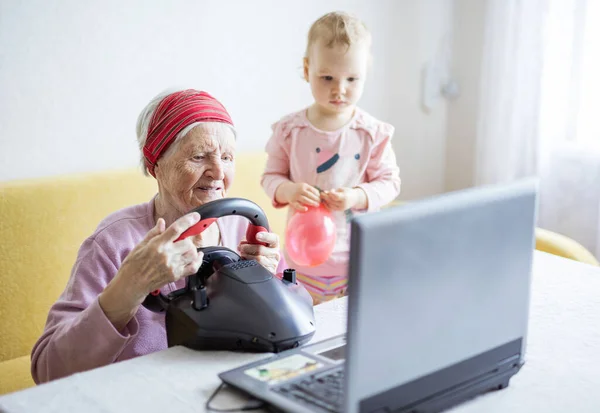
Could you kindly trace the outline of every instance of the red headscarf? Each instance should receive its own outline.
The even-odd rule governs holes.
[[[143,149],[146,165],[150,173],[155,176],[154,169],[157,161],[173,142],[178,134],[188,126],[196,122],[222,122],[234,126],[231,118],[224,106],[217,100],[206,92],[190,89],[173,93],[165,97],[156,108],[149,125],[146,142]]]

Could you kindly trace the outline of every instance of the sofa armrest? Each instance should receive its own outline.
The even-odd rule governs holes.
[[[35,383],[31,376],[30,367],[31,363],[29,355],[13,359],[0,362],[0,395],[9,393],[35,386]]]
[[[600,266],[600,264],[594,255],[590,252],[578,242],[568,237],[558,233],[537,227],[535,230],[536,242],[536,249],[545,252],[560,256],[566,258],[596,266]]]

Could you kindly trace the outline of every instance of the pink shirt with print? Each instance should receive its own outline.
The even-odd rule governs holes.
[[[277,208],[286,206],[278,203],[274,199],[276,188],[284,182],[304,182],[323,190],[330,190],[342,187],[361,187],[368,197],[368,210],[352,210],[353,214],[375,211],[396,198],[400,191],[400,183],[399,170],[391,143],[394,128],[389,124],[378,120],[362,110],[357,108],[353,117],[346,125],[335,131],[323,131],[316,128],[307,119],[305,110],[288,115],[273,125],[273,134],[266,146],[268,160],[262,179],[262,186]],[[337,233],[337,238],[334,250],[329,259],[318,267],[304,267],[293,262],[284,250],[286,261],[300,272],[307,275],[319,277],[347,275],[349,244],[349,227],[344,210],[333,212]],[[294,211],[290,208],[288,212],[288,221]]]

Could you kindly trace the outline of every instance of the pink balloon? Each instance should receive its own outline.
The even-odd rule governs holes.
[[[323,204],[319,207],[308,207],[308,212],[295,212],[288,222],[285,234],[285,245],[288,255],[297,265],[313,267],[324,263],[329,257],[335,245],[336,239],[336,230],[334,221],[330,211]]]

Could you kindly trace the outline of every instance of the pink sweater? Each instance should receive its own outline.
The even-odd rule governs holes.
[[[134,317],[122,332],[117,331],[106,317],[98,302],[98,296],[113,278],[124,259],[154,225],[154,200],[146,203],[126,208],[112,214],[102,221],[96,230],[81,246],[69,281],[63,293],[50,310],[44,332],[33,348],[31,369],[34,382],[40,383],[167,348],[164,314],[154,313],[141,306]],[[223,246],[236,251],[240,241],[245,237],[248,219],[238,216],[227,216],[217,219]],[[184,287],[184,279],[161,288],[164,294]],[[277,272],[283,271],[286,263],[281,259]]]
[[[306,118],[306,109],[287,116],[273,125],[273,134],[267,144],[268,159],[262,180],[262,186],[276,207],[285,207],[274,201],[275,192],[278,186],[285,182],[304,182],[317,187],[322,190],[328,190],[344,187],[361,187],[368,196],[368,212],[375,211],[396,198],[400,191],[400,177],[395,155],[390,142],[394,131],[393,126],[380,121],[363,111],[357,108],[351,121],[339,130],[327,132],[316,129]],[[337,239],[335,247],[328,261],[317,267],[304,267],[296,264],[284,253],[287,262],[301,273],[311,276],[346,276],[347,270],[349,243],[349,228],[344,211],[333,212],[337,230]],[[290,208],[288,212],[288,220],[293,212]],[[354,214],[365,212],[354,210]]]

